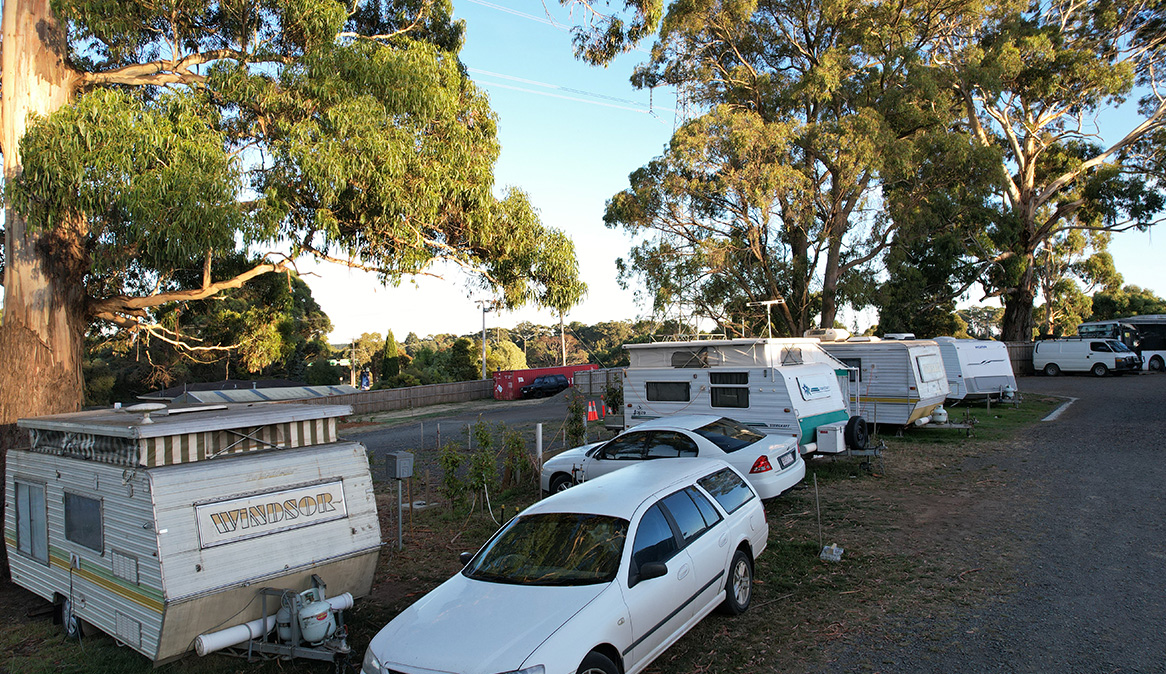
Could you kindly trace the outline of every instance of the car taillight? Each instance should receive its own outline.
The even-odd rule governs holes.
[[[755,462],[750,471],[751,474],[766,472],[772,470],[772,467],[766,455],[761,455]]]

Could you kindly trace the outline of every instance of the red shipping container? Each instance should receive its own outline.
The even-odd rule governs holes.
[[[553,374],[564,374],[573,386],[574,373],[579,371],[599,369],[597,364],[584,364],[582,365],[570,365],[563,367],[552,367],[507,371],[497,371],[493,374],[494,384],[494,397],[498,400],[515,400],[521,398],[521,388],[527,385],[540,375]]]

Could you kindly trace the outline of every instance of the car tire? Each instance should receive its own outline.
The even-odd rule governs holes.
[[[1160,356],[1155,356],[1150,359],[1148,366],[1149,371],[1162,372],[1166,367],[1166,363]]]
[[[599,652],[593,651],[586,656],[577,670],[577,674],[619,674],[619,670],[610,658]]]
[[[728,572],[728,580],[726,584],[726,596],[720,607],[722,612],[731,615],[739,615],[747,610],[751,602],[753,574],[753,566],[752,561],[744,549],[738,549],[734,554]]]
[[[1097,377],[1103,377],[1108,374],[1109,370],[1105,364],[1101,363],[1095,363],[1091,369],[1092,374]]]
[[[855,416],[850,418],[846,425],[844,432],[844,437],[846,444],[850,449],[859,451],[866,449],[869,441],[869,431],[867,423],[865,419],[859,416]]]
[[[550,493],[553,494],[558,493],[570,488],[574,483],[573,478],[567,474],[560,473],[553,477],[550,483]]]
[[[1047,376],[1055,376],[1059,375],[1061,370],[1057,364],[1053,363],[1048,363],[1043,369],[1044,374]]]

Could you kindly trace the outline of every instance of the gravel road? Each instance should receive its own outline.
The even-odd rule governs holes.
[[[1085,376],[1031,377],[1020,380],[1021,390],[1077,398],[1056,420],[1039,424],[1028,436],[1014,440],[1015,450],[995,459],[1014,478],[998,527],[1024,544],[1029,552],[1016,571],[1016,586],[999,597],[937,617],[891,616],[861,638],[835,643],[828,651],[826,671],[937,672],[1072,672],[1105,673],[1166,672],[1166,499],[1163,488],[1166,482],[1166,375],[1147,374],[1099,379]]]

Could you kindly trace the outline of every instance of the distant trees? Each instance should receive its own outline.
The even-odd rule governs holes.
[[[581,9],[588,18],[576,29],[575,52],[587,62],[605,63],[660,27],[649,61],[632,77],[636,85],[676,84],[694,118],[677,131],[664,155],[630,175],[629,188],[611,198],[604,221],[646,235],[623,262],[623,277],[640,276],[656,308],[677,300],[718,318],[751,300],[782,299],[775,311],[783,332],[798,334],[816,313],[822,326],[832,325],[840,304],[880,306],[880,325],[924,326],[923,333],[951,327],[951,303],[977,281],[1005,306],[1001,332],[1008,340],[1030,340],[1035,329],[1034,302],[1046,289],[1044,324],[1070,322],[1089,309],[1074,287],[1041,267],[1071,236],[1147,228],[1159,221],[1165,201],[1160,181],[1166,156],[1165,19],[1162,4],[1146,0],[1074,3],[881,2],[757,0],[698,1],[630,0],[601,14],[593,3],[559,0]],[[1096,129],[1096,117],[1140,95],[1132,123],[1102,144]],[[933,243],[945,250],[946,262],[924,254]],[[870,274],[872,262],[885,262],[886,278]]]

